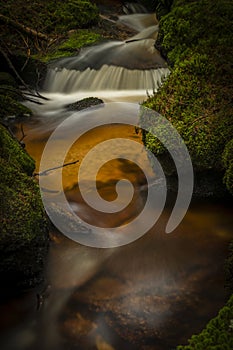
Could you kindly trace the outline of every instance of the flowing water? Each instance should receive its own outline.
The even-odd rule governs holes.
[[[32,292],[1,305],[1,350],[65,349],[96,350],[141,349],[170,350],[180,343],[185,343],[192,334],[200,331],[225,302],[224,277],[224,262],[229,242],[233,237],[231,208],[228,204],[199,201],[193,202],[180,226],[170,235],[163,233],[171,210],[172,203],[168,203],[159,220],[147,234],[131,244],[116,248],[104,249],[87,247],[70,240],[54,229],[51,233],[52,240],[46,274],[47,285],[45,289]],[[103,97],[104,102],[120,101],[141,102],[146,96],[146,90],[156,90],[169,71],[148,40],[153,40],[151,26],[157,26],[156,17],[136,14],[119,19],[141,31],[139,42],[125,43],[109,43],[84,50],[79,57],[59,61],[52,65],[47,77],[43,93],[51,99],[43,105],[29,105],[34,111],[33,118],[24,123],[26,149],[35,158],[38,172],[40,159],[49,136],[58,125],[72,114],[64,105],[87,96]],[[144,175],[145,168],[150,182],[157,180],[145,150],[135,153],[133,148],[128,150],[130,161],[120,158],[108,162],[99,170],[97,179],[99,194],[109,202],[116,198],[116,182],[125,177],[133,184],[135,193],[131,204],[117,214],[106,214],[92,210],[82,198],[77,180],[77,175],[81,163],[90,149],[106,140],[120,137],[141,143],[141,137],[133,126],[113,123],[92,129],[92,120],[84,112],[76,114],[78,122],[91,128],[73,144],[66,157],[66,163],[79,159],[79,163],[63,168],[62,177],[66,197],[73,209],[85,221],[104,227],[123,226],[142,210],[147,196],[148,184]],[[135,69],[129,69],[130,62],[122,63],[130,54],[144,51],[147,68],[136,65],[136,58],[133,63]],[[64,146],[63,141],[69,136],[68,131],[56,142],[56,153],[60,153]],[[56,197],[56,182],[51,180],[47,189]],[[132,160],[139,160],[144,164],[143,172]],[[145,41],[141,42],[142,32],[147,33]],[[86,181],[89,182],[89,168],[86,169]],[[59,165],[54,157],[51,167]],[[110,148],[105,153],[111,155],[114,150]],[[145,55],[145,45],[151,49]],[[95,54],[102,59],[100,67],[100,58],[96,62]],[[98,160],[92,160],[92,167]],[[104,105],[99,107],[104,113]],[[20,138],[20,127],[17,132]]]

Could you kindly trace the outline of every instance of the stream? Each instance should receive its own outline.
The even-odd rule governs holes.
[[[143,236],[130,244],[106,249],[89,247],[73,241],[54,228],[50,233],[52,239],[46,271],[46,286],[9,300],[0,306],[0,338],[2,350],[48,350],[79,349],[116,350],[120,349],[171,350],[180,344],[185,344],[192,334],[200,332],[209,320],[215,316],[226,300],[226,292],[224,288],[224,264],[229,243],[232,239],[232,206],[219,201],[193,200],[187,213],[180,225],[170,234],[165,234],[165,227],[171,213],[173,200],[168,198],[165,208],[154,226]],[[77,180],[77,175],[83,159],[92,148],[107,140],[116,138],[127,139],[142,144],[141,137],[132,125],[111,123],[108,106],[113,106],[116,113],[127,104],[129,114],[135,104],[139,104],[158,88],[170,73],[166,63],[154,47],[158,31],[158,22],[154,14],[136,13],[120,16],[118,21],[139,32],[125,41],[106,42],[83,49],[78,56],[58,60],[51,64],[41,93],[49,99],[42,106],[27,102],[34,114],[32,118],[24,122],[25,142],[27,151],[36,161],[36,171],[40,170],[40,161],[47,140],[59,124],[75,113],[77,123],[88,128],[87,132],[74,142],[66,156],[66,163],[78,159],[79,163],[68,166],[62,170],[62,183],[67,200],[75,212],[86,222],[103,227],[122,227],[141,211],[146,201],[148,182],[154,183],[157,179],[146,150],[142,147],[140,152],[130,149],[127,154],[130,160],[119,158],[108,161],[100,168],[96,179],[101,197],[110,202],[116,198],[116,182],[125,178],[132,184],[135,192],[130,205],[116,214],[107,214],[90,208],[81,195]],[[90,116],[87,111],[75,112],[67,110],[66,105],[90,96],[101,98],[105,104],[93,108]],[[92,128],[92,117],[99,111],[110,120],[110,124]],[[91,167],[97,167],[98,159],[92,159],[90,166],[86,168],[85,179],[90,196],[94,190],[89,187]],[[57,181],[48,175],[47,188],[56,199]],[[61,152],[69,135],[67,130],[56,143],[57,155]],[[105,148],[105,155],[110,158],[114,151],[114,146]],[[49,167],[59,166],[55,157]],[[20,136],[20,125],[16,125],[16,135]],[[143,162],[143,171],[137,166]],[[152,208],[148,215],[154,216]],[[145,180],[145,170],[148,174]]]

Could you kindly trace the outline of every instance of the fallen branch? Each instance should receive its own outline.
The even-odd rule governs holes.
[[[27,92],[28,91],[23,91],[23,94],[26,99],[27,99],[27,96],[37,97],[44,100],[49,101],[50,99],[42,95],[37,91],[35,91],[35,94],[33,91]]]
[[[29,98],[24,95],[24,99],[28,101],[39,105],[43,105],[43,103],[39,101]],[[36,95],[35,97],[37,97]]]
[[[62,165],[47,169],[43,171],[38,173],[34,173],[33,175],[34,177],[37,176],[43,176],[48,175],[48,173],[54,170],[66,167],[67,166],[75,164],[79,162],[79,160],[77,160],[72,162],[66,163]]]
[[[40,39],[49,42],[51,39],[46,34],[39,32],[18,22],[17,20],[14,20],[2,14],[0,14],[0,22],[4,22],[3,23],[11,26],[29,35]]]

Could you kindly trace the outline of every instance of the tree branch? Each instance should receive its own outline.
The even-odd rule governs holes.
[[[28,85],[26,84],[17,71],[9,58],[5,51],[0,48],[0,51],[5,58],[9,66],[13,71],[16,76],[27,91],[23,93],[23,94],[25,98],[26,99],[32,102],[34,102],[40,104],[42,103],[38,102],[37,102],[33,100],[26,97],[27,95],[30,96],[36,97],[45,100],[49,100],[49,99],[43,96],[37,91],[36,92],[32,91]]]
[[[3,23],[11,26],[29,35],[40,39],[48,42],[50,41],[50,37],[45,34],[37,31],[20,23],[16,20],[14,20],[2,14],[0,14],[0,22],[4,22]]]

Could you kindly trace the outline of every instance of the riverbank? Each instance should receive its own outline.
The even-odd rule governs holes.
[[[171,69],[171,73],[157,93],[146,101],[144,105],[162,114],[175,126],[186,143],[193,162],[196,180],[194,194],[198,196],[223,197],[227,196],[227,192],[233,194],[233,127],[232,114],[233,110],[232,99],[233,93],[232,84],[229,78],[233,74],[232,57],[232,20],[233,6],[229,1],[195,1],[191,3],[181,0],[175,0],[170,13],[161,18],[159,37],[156,43],[169,62]],[[176,349],[213,349],[217,348],[232,349],[232,325],[233,311],[232,297],[216,318],[210,321],[204,330],[198,335],[193,336],[189,341],[189,346],[180,346]],[[143,139],[146,146],[163,160],[167,157],[166,152],[160,143],[149,133],[143,133]],[[226,264],[227,282],[230,295],[232,292],[232,248]]]
[[[54,54],[53,47],[57,47],[55,55],[70,55],[77,51],[81,46],[90,44],[99,39],[101,35],[88,29],[98,23],[99,15],[97,7],[88,1],[82,1],[76,0],[66,4],[61,1],[55,5],[53,1],[40,2],[28,1],[19,1],[16,7],[14,1],[1,2],[0,27],[1,34],[0,55],[2,63],[0,75],[0,100],[1,110],[0,114],[1,188],[1,224],[0,247],[1,260],[0,267],[0,276],[2,283],[1,294],[16,294],[32,288],[43,282],[49,242],[48,231],[48,223],[41,199],[37,181],[32,177],[35,167],[35,161],[26,153],[24,142],[25,134],[22,125],[20,140],[15,139],[9,127],[16,121],[23,122],[32,116],[32,111],[22,104],[25,98],[42,104],[44,99],[35,92],[41,85],[46,71],[46,66],[43,62],[48,60]],[[27,96],[22,92],[22,88],[28,90]]]
[[[175,0],[170,13],[161,18],[159,36],[157,43],[170,64],[171,73],[157,93],[145,102],[145,106],[155,110],[167,118],[176,128],[185,142],[191,156],[196,175],[203,183],[208,172],[210,185],[213,188],[213,182],[217,183],[216,192],[224,194],[222,183],[229,192],[233,194],[233,171],[232,144],[233,127],[232,114],[233,110],[232,101],[233,89],[229,77],[232,76],[233,70],[231,63],[232,57],[232,32],[230,28],[232,24],[232,4],[228,1],[217,1],[213,3],[207,0],[200,2],[194,0],[191,4],[181,0]],[[143,138],[145,145],[158,156],[165,155],[166,151],[150,133],[144,133]],[[207,183],[203,192],[209,192]],[[211,195],[215,196],[214,188]]]
[[[1,293],[5,291],[9,294],[33,287],[43,281],[43,277],[46,257],[48,249],[48,225],[40,196],[39,186],[32,176],[36,162],[25,152],[21,143],[10,134],[6,127],[0,124],[0,149],[1,153],[0,160],[1,164],[0,171],[1,182],[0,189],[1,226],[0,245],[0,253],[1,257],[0,266],[0,277],[2,282]]]

